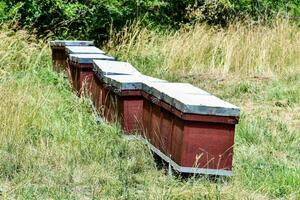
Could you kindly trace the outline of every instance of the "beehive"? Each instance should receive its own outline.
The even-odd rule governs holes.
[[[72,84],[73,82],[73,87],[77,94],[80,94],[85,91],[89,93],[91,96],[91,83],[94,76],[93,65],[93,60],[114,60],[114,58],[103,54],[69,54],[69,62],[71,74]]]
[[[114,61],[112,61],[94,60],[93,65],[93,69],[95,73],[91,88],[92,88],[93,97],[92,100],[94,104],[98,111],[99,112],[104,116],[109,114],[109,112],[107,112],[109,108],[109,103],[108,99],[113,97],[109,96],[109,91],[105,82],[104,81],[104,77],[108,75],[127,75],[131,74],[140,75],[142,74],[136,70],[132,65],[126,62]]]
[[[232,175],[232,162],[235,124],[238,124],[239,108],[216,97],[200,89],[181,83],[156,83],[149,86],[145,87],[145,96],[148,100],[149,105],[143,108],[150,107],[150,117],[151,121],[148,128],[148,138],[151,144],[152,149],[173,165],[173,167],[182,172],[204,173],[208,174],[225,175]]]
[[[120,121],[125,133],[129,134],[132,133],[142,133],[144,125],[143,122],[143,109],[144,99],[142,93],[143,85],[149,83],[166,82],[166,81],[159,79],[143,75],[106,75],[103,80],[108,87],[110,92],[110,98],[109,105],[107,105],[109,115],[114,116],[115,120]]]
[[[63,71],[66,69],[67,63],[66,64],[67,58],[65,48],[67,46],[92,46],[95,44],[91,41],[78,41],[60,40],[50,41],[50,45],[52,52],[52,58],[53,66],[54,70],[59,71],[57,72]]]

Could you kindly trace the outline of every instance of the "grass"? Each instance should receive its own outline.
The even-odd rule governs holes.
[[[169,176],[164,168],[158,167],[148,148],[138,141],[128,141],[123,139],[119,126],[96,122],[89,99],[77,99],[63,75],[52,71],[50,50],[47,45],[29,36],[26,32],[20,31],[15,33],[3,28],[0,34],[0,182],[0,194],[2,199],[242,199],[272,199],[276,198],[300,199],[300,119],[299,28],[285,22],[276,22],[273,27],[245,27],[241,25],[234,25],[227,30],[216,30],[203,25],[198,25],[193,28],[186,28],[175,33],[155,33],[137,27],[129,28],[110,41],[105,48],[112,54],[133,63],[144,73],[176,81],[183,81],[192,83],[240,106],[243,112],[236,133],[236,142],[234,152],[234,176],[228,179],[220,178],[213,180],[205,176],[182,179],[177,176]]]
[[[282,20],[278,20],[270,27],[255,25],[248,25],[237,23],[233,24],[226,29],[217,29],[201,24],[189,27],[189,26],[184,27],[178,31],[167,31],[164,33],[160,33],[141,27],[137,24],[131,27],[126,27],[122,32],[118,33],[112,32],[111,39],[106,48],[110,50],[113,55],[117,55],[122,59],[129,60],[137,64],[138,67],[146,73],[150,73],[157,76],[168,77],[175,79],[190,77],[196,79],[204,75],[223,77],[229,74],[259,77],[274,77],[279,73],[299,72],[300,35],[298,26]]]

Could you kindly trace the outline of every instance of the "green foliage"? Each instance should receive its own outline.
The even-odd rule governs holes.
[[[162,27],[170,26],[177,27],[182,24],[197,21],[204,21],[210,24],[216,24],[225,25],[232,20],[238,17],[239,18],[249,17],[256,20],[267,19],[276,16],[279,11],[293,18],[298,19],[300,15],[300,4],[298,0],[265,0],[257,1],[243,0],[239,1],[231,0],[181,0],[177,1],[171,0],[147,0],[143,1],[139,0],[134,1],[130,0],[91,0],[87,1],[79,0],[12,0],[2,0],[0,3],[0,21],[17,20],[19,25],[37,31],[38,35],[43,37],[53,35],[58,38],[81,39],[92,39],[99,43],[106,40],[112,27],[118,31],[125,25],[137,20],[141,21],[146,25]]]
[[[18,21],[20,25],[37,31],[38,35],[47,36],[50,34],[54,35],[59,38],[67,38],[71,39],[75,38],[80,39],[93,39],[97,41],[104,41],[107,37],[112,25],[116,29],[123,27],[126,23],[131,22],[137,19],[142,19],[147,23],[158,20],[160,16],[157,16],[160,7],[167,5],[156,0],[140,1],[134,1],[124,0],[120,1],[108,0],[75,1],[51,0],[38,0],[18,1],[20,0],[10,1],[6,0],[2,7],[2,13],[6,12],[7,8],[10,7],[15,8],[18,4],[22,4],[22,6],[19,10],[19,16]]]
[[[249,18],[256,21],[267,21],[275,17],[279,14],[283,14],[292,18],[296,20],[300,18],[300,1],[296,0],[238,0],[240,1],[232,0],[204,0],[199,3],[191,7],[190,4],[188,10],[190,19],[195,20],[199,20],[208,22],[210,24],[218,24],[225,25],[229,22],[236,19],[240,19]]]
[[[23,2],[19,2],[13,5],[14,6],[9,6],[4,2],[6,1],[1,1],[0,4],[0,23],[6,22],[8,20],[13,20],[11,21],[18,20],[20,16],[19,10],[23,7]]]
[[[236,11],[241,11],[242,14],[247,14],[247,13],[252,16],[261,17],[270,16],[277,13],[279,11],[290,13],[295,17],[299,17],[300,2],[297,0],[265,0],[261,1],[257,0],[241,0],[231,4]]]

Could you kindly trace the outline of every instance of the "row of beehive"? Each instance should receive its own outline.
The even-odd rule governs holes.
[[[139,134],[147,140],[152,150],[180,172],[209,174],[231,176],[232,172],[232,164],[235,126],[238,122],[240,109],[233,105],[223,101],[207,92],[186,83],[173,83],[143,75],[136,70],[133,66],[126,62],[115,61],[113,57],[108,56],[101,50],[93,46],[93,42],[87,41],[53,41],[51,44],[54,68],[58,71],[66,71],[74,89],[79,95],[83,92],[89,94],[98,112],[106,119],[111,122],[120,122],[126,134]]]

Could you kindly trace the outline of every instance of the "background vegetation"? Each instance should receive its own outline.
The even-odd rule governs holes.
[[[112,28],[118,30],[131,23],[138,20],[147,26],[164,28],[168,27],[177,28],[186,23],[205,22],[212,24],[225,26],[231,22],[238,19],[240,20],[249,19],[256,21],[262,21],[266,22],[279,15],[295,20],[299,20],[300,14],[300,4],[299,0],[198,0],[182,0],[178,1],[170,0],[147,0],[143,1],[139,0],[90,0],[88,1],[78,0],[0,0],[0,21],[4,22],[10,20],[17,23],[17,28],[24,27],[32,31],[35,30],[40,37],[51,36],[58,38],[70,38],[93,39],[99,44],[108,39],[108,34]]]
[[[49,0],[9,1],[5,0],[0,3],[1,30],[0,35],[0,198],[7,199],[245,199],[300,199],[300,50],[299,1],[275,1],[271,0],[253,1],[192,1],[135,1],[75,1]],[[173,81],[189,82],[241,107],[242,113],[241,119],[236,131],[234,153],[234,176],[230,178],[214,178],[203,176],[195,176],[184,178],[177,175],[169,176],[166,169],[151,153],[146,145],[138,141],[128,141],[123,139],[121,130],[116,124],[110,125],[104,122],[97,122],[89,99],[76,97],[64,75],[53,72],[51,61],[51,52],[43,36],[58,38],[96,39],[108,53],[122,60],[128,60],[143,73]],[[32,34],[33,29],[37,35]]]

